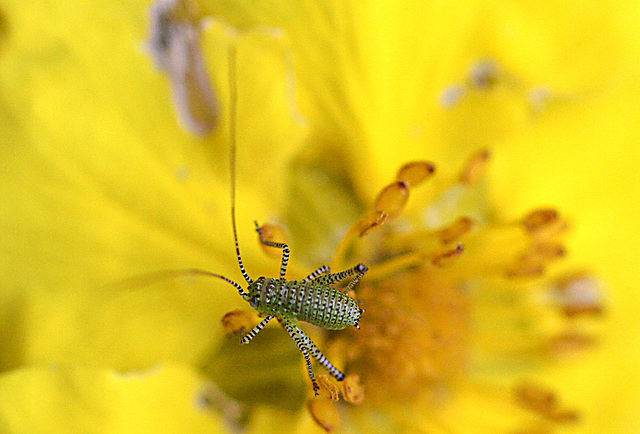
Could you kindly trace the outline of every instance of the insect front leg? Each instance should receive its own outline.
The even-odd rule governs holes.
[[[272,316],[268,316],[257,325],[247,334],[241,339],[241,344],[247,344],[267,325],[270,320],[274,318],[273,314]]]
[[[280,321],[287,331],[291,337],[296,343],[299,349],[302,353],[305,359],[306,364],[309,376],[312,382],[314,393],[318,397],[318,393],[319,387],[315,379],[309,354],[309,350],[306,345],[304,337],[307,335],[300,335],[297,331],[298,328],[293,325],[290,321],[285,319],[281,319]]]
[[[300,327],[295,326],[295,328],[298,333],[302,338],[307,347],[309,348],[311,353],[318,361],[321,364],[327,369],[334,378],[339,381],[344,381],[345,375],[332,364],[322,353],[313,342]]]
[[[280,278],[285,278],[286,271],[290,253],[288,246],[284,243],[275,242],[267,240],[264,237],[262,230],[257,221],[254,221],[255,226],[260,238],[260,242],[264,245],[272,247],[279,248],[283,250],[283,255],[281,265],[280,274]]]
[[[344,292],[347,292],[354,288],[355,286],[362,278],[369,269],[365,265],[360,263],[353,267],[349,269],[336,273],[318,276],[314,281],[323,284],[333,284],[341,281],[355,274],[357,275],[353,279],[344,290]]]
[[[330,267],[327,265],[323,265],[314,271],[308,276],[304,279],[301,281],[305,282],[316,279],[319,275],[326,274],[330,273]]]

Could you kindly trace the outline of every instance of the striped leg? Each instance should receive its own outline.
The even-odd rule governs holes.
[[[301,281],[306,282],[310,280],[313,280],[319,276],[323,274],[327,274],[330,273],[330,267],[326,265],[323,265],[317,269],[304,279]]]
[[[272,316],[268,316],[262,321],[257,325],[247,334],[241,339],[241,344],[248,344],[250,341],[252,339],[265,327],[270,320],[274,318],[273,314]]]
[[[308,374],[312,382],[314,393],[318,397],[318,393],[319,387],[315,379],[309,354],[309,350],[305,344],[304,338],[299,335],[296,331],[297,327],[293,326],[290,321],[284,319],[280,321],[287,331],[291,337],[296,343],[299,349],[302,353],[304,357],[307,366]]]
[[[355,288],[356,285],[362,278],[368,270],[368,266],[367,268],[364,264],[359,264],[354,267],[354,269],[357,274],[344,290],[345,293],[347,293],[351,290]]]
[[[310,351],[312,356],[318,360],[318,362],[324,366],[337,381],[343,381],[345,377],[343,373],[334,366],[332,364],[322,353],[313,342],[306,334],[303,330],[296,326],[295,325],[296,330],[303,340],[306,345]]]
[[[355,274],[357,275],[354,278],[345,289],[344,292],[347,292],[354,288],[357,283],[358,283],[368,270],[368,268],[363,264],[359,264],[351,268],[337,273],[325,275],[320,276],[315,279],[316,282],[323,284],[333,284],[343,280]]]
[[[283,255],[281,265],[280,274],[280,278],[285,278],[286,271],[290,252],[287,244],[270,241],[265,239],[262,230],[257,221],[254,221],[255,226],[260,238],[260,242],[264,245],[272,247],[279,248],[283,250]]]

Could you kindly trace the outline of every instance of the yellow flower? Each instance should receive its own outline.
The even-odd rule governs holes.
[[[302,430],[314,426],[302,404],[310,389],[294,345],[281,329],[268,327],[245,349],[225,337],[219,321],[227,311],[246,307],[236,292],[220,282],[189,278],[121,286],[113,282],[159,270],[203,268],[240,280],[230,235],[227,153],[229,45],[238,46],[238,225],[244,260],[252,275],[273,275],[278,259],[268,260],[255,241],[251,220],[281,222],[292,245],[292,271],[302,273],[334,258],[338,262],[370,261],[370,270],[357,296],[365,298],[362,330],[327,337],[313,332],[334,361],[360,375],[367,388],[361,406],[345,405],[342,427],[355,430],[417,427],[428,430],[485,431],[538,428],[567,408],[579,411],[579,427],[592,432],[633,430],[639,383],[635,282],[638,202],[638,79],[636,74],[638,13],[631,7],[606,2],[586,8],[579,2],[492,4],[465,1],[442,4],[366,2],[254,2],[187,3],[169,21],[181,23],[183,41],[201,42],[186,58],[194,70],[206,64],[208,74],[191,78],[163,64],[147,40],[148,4],[23,5],[11,0],[0,8],[0,111],[3,121],[3,179],[0,184],[3,262],[0,409],[3,431],[208,432],[239,424],[260,432],[286,427]],[[490,327],[505,302],[457,295],[458,284],[473,275],[481,288],[498,289],[479,264],[493,264],[504,247],[516,249],[524,234],[499,233],[534,210],[554,205],[569,219],[568,258],[551,268],[549,282],[566,270],[587,266],[609,290],[602,335],[581,363],[550,368],[538,348],[518,359],[478,338],[477,323],[455,320],[473,310]],[[412,188],[407,211],[339,247],[342,237],[374,204],[378,194],[405,162],[429,159],[437,163],[437,172],[427,184]],[[363,362],[362,354],[382,355],[373,326],[393,328],[406,320],[419,321],[409,334],[422,341],[414,359],[416,376],[394,382],[394,371],[377,371]],[[466,250],[440,275],[418,262],[410,273],[395,274],[393,258],[408,252],[421,254],[432,264],[448,256],[429,247],[434,234],[465,214],[479,222],[481,228],[461,240]],[[454,180],[474,152],[487,147],[494,157],[484,179],[462,189]],[[515,319],[532,320],[534,326],[560,330],[547,300],[525,298]],[[459,366],[464,354],[497,369],[482,373]],[[549,414],[548,399],[537,383],[559,390],[562,402]],[[420,384],[420,403],[405,396],[413,378]],[[523,337],[498,324],[510,346]],[[444,291],[410,291],[426,281]],[[442,336],[453,338],[452,351],[437,346]],[[554,293],[526,287],[527,296]],[[443,296],[454,305],[439,311]],[[497,225],[498,238],[482,225]],[[389,355],[403,357],[392,346]]]

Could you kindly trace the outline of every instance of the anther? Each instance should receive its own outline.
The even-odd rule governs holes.
[[[542,415],[550,415],[558,408],[558,400],[556,394],[553,392],[536,385],[530,384],[523,384],[515,388],[514,393],[516,399],[522,406]]]
[[[340,392],[338,387],[333,380],[326,375],[322,374],[318,376],[317,381],[320,387],[320,390],[325,393],[321,393],[322,396],[325,396],[333,401],[338,401],[339,399]]]
[[[446,227],[438,231],[437,235],[440,240],[443,244],[447,244],[458,239],[472,229],[474,222],[471,218],[467,217],[461,217],[453,223]]]
[[[364,389],[360,382],[359,376],[355,375],[347,375],[344,380],[340,384],[340,386],[343,397],[344,400],[352,404],[360,404],[364,399]]]
[[[317,424],[328,433],[332,432],[337,429],[339,422],[339,413],[333,401],[327,398],[319,397],[318,398],[309,400],[308,405],[310,413]]]
[[[408,163],[402,166],[398,172],[396,179],[399,182],[404,182],[411,188],[418,185],[433,175],[436,168],[434,163],[427,161],[417,161]]]
[[[437,256],[431,261],[434,266],[443,267],[449,264],[453,260],[463,253],[465,247],[461,244],[459,244],[453,249],[449,250],[444,253]]]
[[[389,216],[386,212],[382,211],[378,211],[374,210],[359,220],[357,224],[359,232],[359,236],[362,237],[368,234],[372,230],[384,224]]]
[[[538,232],[553,225],[559,221],[559,213],[555,209],[549,208],[541,208],[531,212],[521,221],[526,230],[532,233]]]
[[[385,187],[379,194],[375,202],[375,210],[377,211],[386,213],[389,217],[393,217],[399,214],[406,204],[409,196],[409,185],[405,182],[399,181]]]
[[[243,310],[240,309],[229,312],[222,317],[222,325],[228,336],[237,336],[244,335],[252,328],[253,320],[250,314]]]
[[[589,276],[583,275],[575,275],[566,278],[560,281],[557,286],[557,299],[566,316],[571,317],[587,314],[601,314],[604,310],[602,297],[601,286],[596,280]]]
[[[513,265],[507,268],[505,272],[506,277],[512,278],[523,277],[535,277],[544,274],[545,268],[543,264],[537,261],[524,260],[520,260]]]
[[[587,349],[593,347],[597,342],[594,336],[579,332],[567,332],[551,337],[547,343],[547,349],[550,354],[557,357],[565,357],[580,354]]]
[[[475,154],[469,161],[460,176],[460,182],[467,184],[472,185],[478,182],[483,176],[489,160],[491,156],[490,151],[486,149],[484,149]]]

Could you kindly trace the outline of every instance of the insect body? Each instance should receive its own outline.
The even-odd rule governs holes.
[[[235,213],[235,166],[236,148],[235,119],[237,98],[235,82],[231,81],[230,122],[229,127],[231,140],[230,155],[231,185],[231,216],[237,259],[240,270],[248,286],[246,290],[239,284],[224,276],[206,271],[194,269],[188,272],[219,278],[233,285],[242,297],[265,318],[241,339],[241,344],[249,343],[274,317],[280,322],[295,342],[304,356],[309,376],[313,385],[314,392],[317,396],[319,388],[315,380],[310,357],[317,359],[339,382],[345,378],[344,374],[332,365],[306,334],[298,325],[298,321],[304,321],[329,330],[337,330],[352,326],[359,328],[360,315],[364,312],[347,293],[354,288],[367,271],[367,266],[360,264],[338,273],[331,273],[329,266],[323,265],[300,281],[289,281],[285,278],[290,251],[286,244],[266,240],[258,223],[255,224],[261,243],[267,246],[278,248],[283,252],[279,278],[271,278],[263,277],[253,280],[245,270],[240,251],[237,233]],[[354,275],[344,290],[338,290],[333,285]],[[232,48],[230,55],[230,71],[235,74],[235,54]]]

